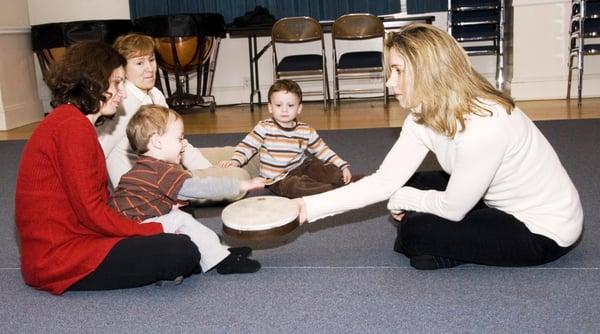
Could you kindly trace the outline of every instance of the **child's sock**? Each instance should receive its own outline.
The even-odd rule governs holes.
[[[464,264],[464,262],[448,258],[438,256],[426,255],[417,255],[410,258],[410,265],[416,269],[425,270],[432,270],[444,268],[450,268],[455,267],[459,265]]]
[[[249,247],[248,247],[242,246],[244,247],[232,247],[228,248],[228,250],[231,254],[244,257],[248,257],[251,255],[252,251],[253,250]]]
[[[228,256],[216,266],[217,272],[220,274],[234,274],[253,273],[258,271],[261,267],[260,262],[238,255],[231,254]]]

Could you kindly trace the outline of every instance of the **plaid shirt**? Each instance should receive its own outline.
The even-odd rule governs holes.
[[[113,195],[109,201],[109,205],[121,213],[132,219],[140,221],[153,217],[165,215],[170,212],[174,204],[187,204],[186,201],[177,200],[177,195],[181,188],[184,181],[192,176],[179,165],[170,163],[146,156],[140,156],[130,171],[124,174],[121,178],[118,186]]]

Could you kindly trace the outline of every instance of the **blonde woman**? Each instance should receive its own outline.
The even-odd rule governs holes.
[[[400,137],[375,173],[347,186],[325,193],[296,200],[301,208],[301,221],[313,221],[387,199],[392,216],[400,222],[394,249],[408,257],[412,266],[418,269],[433,269],[453,267],[465,263],[505,266],[526,266],[543,264],[555,260],[568,252],[580,237],[583,223],[583,213],[578,193],[550,144],[527,116],[515,106],[511,98],[493,87],[473,69],[467,56],[455,40],[444,31],[429,25],[413,24],[396,33],[389,34],[385,42],[386,64],[389,71],[388,87],[392,88],[401,106],[411,110],[403,125]],[[415,172],[429,151],[434,153],[443,171],[435,172]]]

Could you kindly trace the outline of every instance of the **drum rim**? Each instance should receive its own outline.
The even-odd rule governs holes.
[[[257,200],[266,198],[270,198],[280,200],[286,200],[283,202],[289,203],[293,203],[291,199],[285,197],[279,196],[266,195],[264,196],[249,197],[239,201],[232,203],[223,209],[221,213],[221,219],[224,227],[235,231],[252,232],[252,233],[257,232],[273,230],[280,228],[292,223],[298,219],[299,210],[295,204],[294,205],[295,208],[294,215],[291,215],[283,221],[288,221],[279,226],[273,227],[266,227],[258,225],[259,226],[253,226],[249,229],[237,229],[243,225],[229,222],[226,222],[226,219],[223,219],[224,215],[228,209],[235,206],[236,204],[246,200]]]
[[[297,218],[291,222],[275,228],[260,230],[239,230],[229,227],[224,224],[222,228],[224,233],[228,236],[238,239],[252,240],[269,238],[278,237],[285,235],[297,228],[300,224]]]

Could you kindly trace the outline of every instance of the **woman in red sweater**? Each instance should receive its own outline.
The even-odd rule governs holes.
[[[25,282],[35,288],[60,295],[67,290],[99,290],[137,287],[160,281],[178,280],[200,271],[198,250],[187,236],[174,233],[178,226],[162,226],[156,223],[139,224],[120,215],[108,206],[107,174],[103,152],[98,142],[94,125],[104,117],[112,116],[120,103],[126,96],[123,85],[125,59],[108,45],[100,42],[79,42],[68,49],[63,59],[55,65],[47,82],[53,94],[51,105],[56,108],[39,124],[24,148],[17,179],[15,216],[20,240],[21,268]]]

